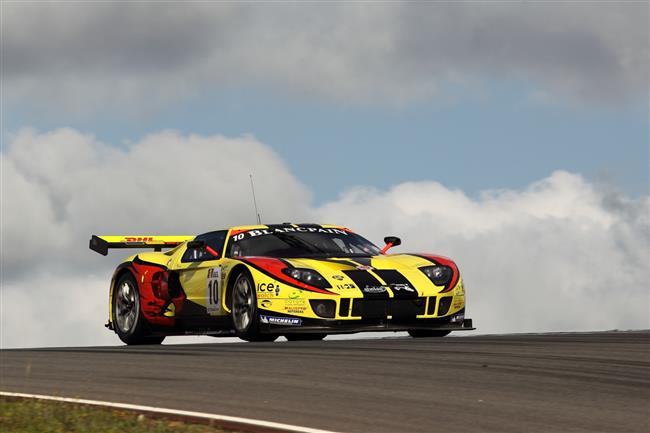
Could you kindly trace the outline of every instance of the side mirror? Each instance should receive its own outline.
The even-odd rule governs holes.
[[[205,240],[193,240],[187,242],[187,248],[190,249],[194,249],[198,250],[205,251],[215,258],[219,258],[219,253],[209,246],[207,244]]]
[[[392,236],[388,236],[384,238],[384,242],[387,244],[391,244],[393,246],[397,246],[401,245],[401,239],[398,237]]]
[[[381,254],[385,254],[390,248],[396,246],[401,245],[401,239],[398,237],[392,236],[388,236],[384,238],[385,245],[383,249],[382,247]]]

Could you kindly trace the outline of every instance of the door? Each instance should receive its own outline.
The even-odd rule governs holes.
[[[186,303],[183,308],[183,314],[191,316],[222,316],[226,314],[223,308],[222,298],[224,294],[224,275],[222,271],[223,257],[223,249],[227,233],[226,229],[208,233],[197,236],[194,240],[203,244],[198,247],[188,247],[181,255],[179,260],[175,263],[174,270],[178,272],[180,283],[187,297]]]

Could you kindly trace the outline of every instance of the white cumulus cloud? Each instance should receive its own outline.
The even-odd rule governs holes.
[[[345,224],[379,244],[385,235],[399,235],[404,242],[395,252],[434,252],[454,258],[462,270],[468,289],[468,312],[482,332],[562,331],[649,327],[649,197],[635,199],[587,181],[578,174],[558,171],[522,190],[486,191],[476,198],[433,181],[402,183],[384,191],[361,187],[344,191],[338,199],[319,206],[311,204],[309,191],[289,172],[286,165],[271,148],[250,136],[238,137],[183,135],[168,130],[152,134],[134,143],[112,146],[73,129],[60,129],[44,133],[24,129],[13,136],[0,156],[2,202],[1,225],[1,342],[2,347],[105,344],[118,341],[105,330],[107,285],[112,271],[123,255],[114,250],[106,259],[90,251],[87,244],[90,234],[194,234],[231,225],[255,222],[248,175],[254,173],[262,215],[265,222],[304,221]]]
[[[450,190],[437,182],[403,183],[387,191],[360,189],[344,193],[338,201],[326,204],[317,211],[323,218],[362,228],[376,240],[390,234],[402,236],[403,244],[397,251],[434,251],[454,258],[460,267],[468,288],[468,311],[482,332],[524,332],[650,328],[650,287],[649,264],[648,197],[632,200],[613,192],[595,187],[576,174],[559,171],[521,191],[505,190],[484,192],[478,199],[471,199],[461,191]]]
[[[299,216],[310,195],[289,172],[283,161],[267,146],[250,137],[228,138],[220,136],[181,136],[169,130],[147,136],[140,141],[120,149],[97,141],[94,137],[69,129],[61,129],[40,135],[32,130],[23,130],[11,138],[6,151],[2,153],[3,181],[3,230],[3,258],[9,279],[18,270],[31,267],[27,262],[39,251],[48,252],[46,262],[54,261],[62,267],[84,267],[97,262],[79,249],[90,233],[191,233],[207,231],[219,224],[231,225],[240,222],[255,222],[250,186],[249,174],[254,174],[260,199],[260,207],[267,218],[278,218],[287,213]]]

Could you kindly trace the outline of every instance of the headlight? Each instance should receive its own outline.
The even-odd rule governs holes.
[[[453,271],[450,267],[444,266],[428,266],[426,267],[418,268],[437,286],[446,286],[451,280],[453,276]]]
[[[290,277],[307,284],[319,288],[323,289],[331,287],[328,283],[319,273],[315,271],[310,269],[294,268],[285,268],[281,271]]]

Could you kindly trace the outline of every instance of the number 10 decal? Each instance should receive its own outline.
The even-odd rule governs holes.
[[[206,306],[207,314],[212,315],[218,315],[221,311],[221,303],[220,299],[221,285],[221,268],[218,267],[208,269],[207,277],[206,296]]]

